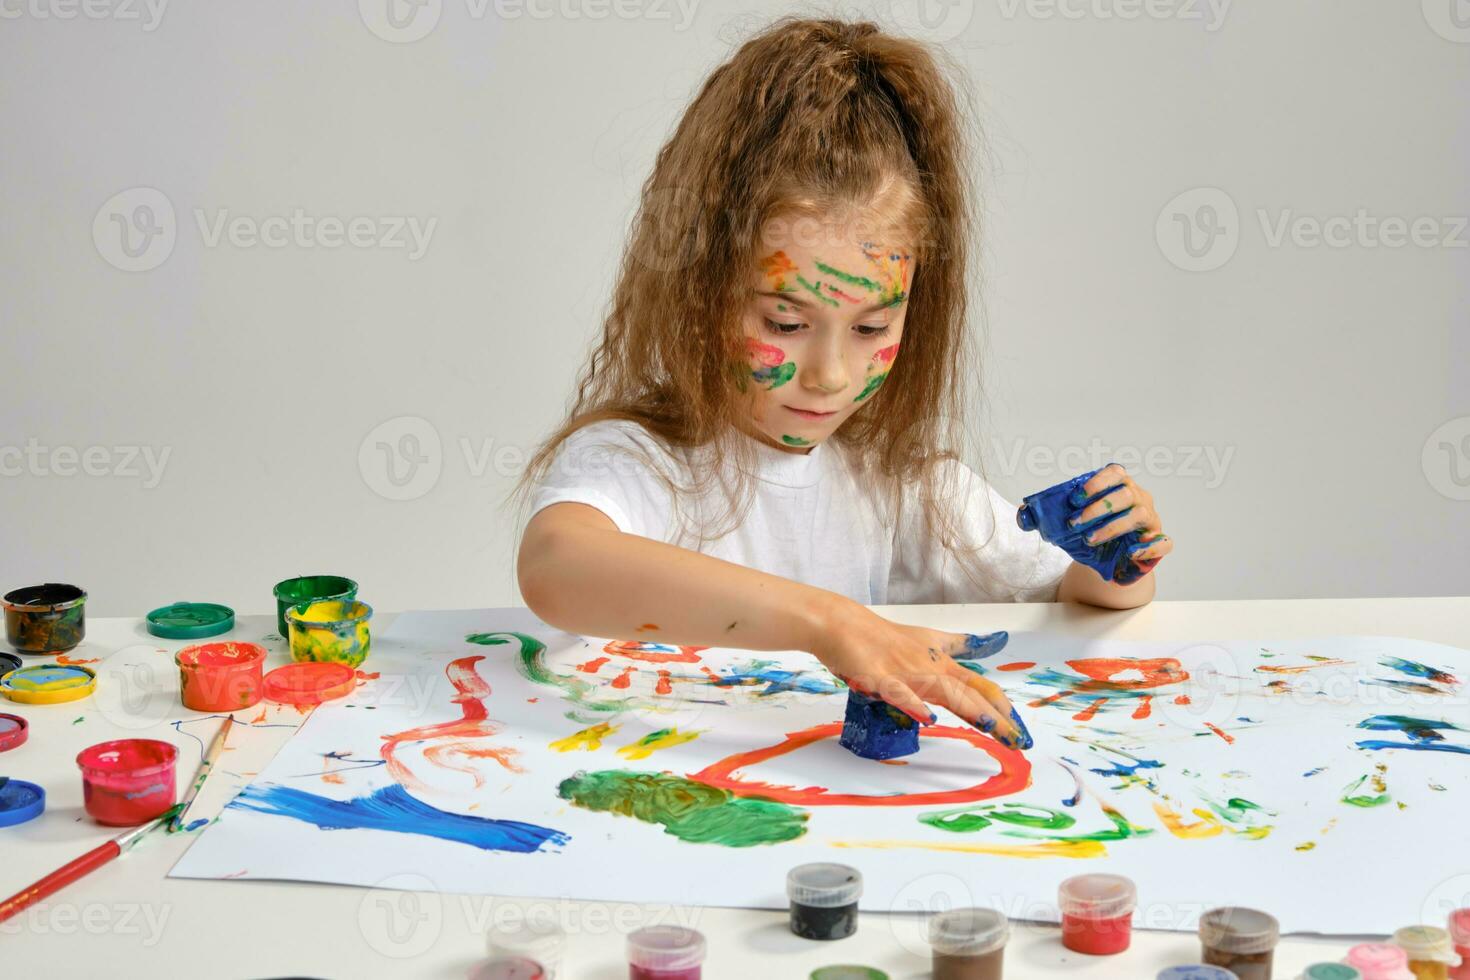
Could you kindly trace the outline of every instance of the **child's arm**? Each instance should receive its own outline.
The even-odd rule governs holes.
[[[1128,609],[1144,605],[1151,601],[1155,593],[1155,574],[1148,574],[1127,586],[1104,580],[1093,569],[1074,561],[1066,570],[1058,589],[1057,602],[1075,601],[1111,609]]]
[[[519,549],[517,571],[521,594],[532,611],[547,623],[572,633],[628,639],[641,637],[669,644],[809,651],[854,689],[882,698],[925,724],[936,718],[923,702],[931,700],[1008,744],[1030,747],[1011,705],[997,685],[960,666],[951,657],[965,649],[967,636],[894,623],[847,597],[662,542],[621,532],[600,509],[565,501],[542,508],[528,524]]]

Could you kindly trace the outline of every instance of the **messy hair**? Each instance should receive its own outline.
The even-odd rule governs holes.
[[[523,492],[547,470],[563,442],[582,427],[604,420],[634,421],[689,465],[674,468],[644,459],[669,488],[682,513],[683,543],[696,549],[736,528],[751,500],[756,444],[738,434],[745,407],[731,362],[742,364],[742,317],[751,297],[751,279],[774,219],[857,214],[889,226],[892,241],[914,257],[901,350],[884,385],[829,438],[891,516],[906,489],[918,499],[930,537],[962,559],[985,542],[960,543],[947,478],[957,467],[936,465],[963,454],[967,401],[980,389],[971,333],[967,326],[967,290],[976,278],[970,266],[972,120],[955,99],[959,74],[923,42],[885,32],[874,23],[785,17],[749,39],[708,77],[659,153],[642,191],[600,337],[581,373],[567,419],[536,451],[516,491]],[[977,561],[960,562],[988,594],[1006,594]],[[712,499],[729,502],[718,514],[697,504]]]

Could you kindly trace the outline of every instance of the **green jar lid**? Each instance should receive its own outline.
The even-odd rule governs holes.
[[[152,610],[146,616],[148,632],[156,636],[171,639],[194,639],[212,636],[227,632],[233,628],[235,619],[234,611],[227,606],[211,603],[177,602],[171,605]]]

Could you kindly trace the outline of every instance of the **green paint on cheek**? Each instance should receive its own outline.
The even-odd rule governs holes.
[[[806,446],[811,444],[810,441],[801,437],[789,435],[782,435],[781,439],[785,444],[793,446]]]
[[[591,773],[581,772],[559,784],[558,796],[588,810],[630,816],[647,823],[662,824],[666,833],[690,843],[712,843],[730,847],[743,847],[784,842],[804,836],[809,815],[805,810],[770,801],[736,797],[728,791],[667,773],[606,770]]]
[[[796,372],[796,364],[792,361],[786,361],[781,364],[769,367],[763,367],[750,371],[751,375],[758,383],[769,384],[771,389],[777,388],[791,380]]]
[[[883,287],[880,283],[868,278],[848,273],[817,261],[815,264],[817,269],[826,275],[830,275],[845,283],[876,292],[883,292]]]
[[[881,386],[888,376],[888,372],[883,373],[869,378],[861,392],[854,398],[854,402],[861,402],[869,396]]]

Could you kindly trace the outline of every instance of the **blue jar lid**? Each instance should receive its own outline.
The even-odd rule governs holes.
[[[45,810],[45,792],[43,788],[35,784],[23,780],[0,777],[0,827],[16,825],[30,820],[40,815]]]

